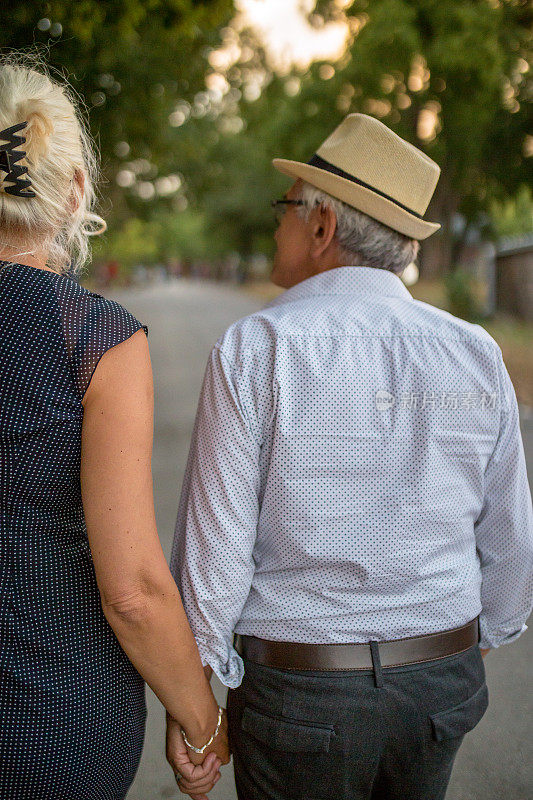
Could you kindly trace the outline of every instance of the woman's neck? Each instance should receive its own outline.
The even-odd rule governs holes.
[[[55,272],[55,271],[46,266],[46,257],[43,255],[32,255],[24,252],[24,247],[18,248],[8,246],[0,247],[0,261],[4,261],[17,263],[51,272]]]

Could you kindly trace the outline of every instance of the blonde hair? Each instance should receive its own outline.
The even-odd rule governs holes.
[[[89,237],[103,232],[106,227],[104,220],[93,212],[96,199],[94,186],[97,174],[97,155],[72,91],[67,83],[53,80],[44,65],[34,58],[16,55],[0,57],[0,131],[27,121],[27,127],[19,133],[27,140],[18,148],[27,154],[18,164],[28,168],[28,174],[35,197],[19,197],[6,193],[0,182],[0,246],[14,249],[17,256],[46,253],[47,265],[59,273],[79,271],[89,257]]]

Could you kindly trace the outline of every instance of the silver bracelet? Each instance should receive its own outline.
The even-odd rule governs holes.
[[[218,734],[222,719],[223,708],[219,706],[219,711],[217,723],[215,731],[209,740],[202,748],[198,748],[194,746],[189,742],[183,729],[181,731],[182,736],[186,746],[198,754],[203,754],[206,749],[214,740]]]

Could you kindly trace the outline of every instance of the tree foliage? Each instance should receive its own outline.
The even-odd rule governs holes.
[[[51,70],[67,77],[88,112],[92,132],[101,150],[104,181],[105,211],[124,217],[132,210],[142,217],[149,217],[153,210],[132,192],[126,192],[116,185],[114,178],[125,162],[135,161],[142,176],[152,179],[172,171],[179,142],[178,131],[169,124],[169,117],[180,98],[189,97],[204,89],[205,61],[202,56],[204,48],[218,43],[218,28],[230,18],[233,8],[232,0],[55,0],[31,2],[4,0],[0,13],[0,45],[3,51],[19,50],[44,57]]]
[[[309,22],[317,28],[333,19],[343,19],[352,31],[348,49],[336,64],[320,62],[288,71],[274,68],[266,45],[251,29],[239,29],[229,21],[234,11],[232,0],[97,0],[17,2],[5,0],[0,13],[0,42],[4,48],[27,46],[35,42],[48,46],[50,65],[66,72],[90,111],[91,128],[101,147],[104,172],[104,213],[119,228],[133,215],[146,224],[161,256],[175,245],[178,255],[208,250],[211,240],[213,253],[237,251],[244,255],[269,250],[273,226],[269,223],[268,201],[286,189],[288,180],[271,169],[271,159],[276,155],[305,161],[348,112],[363,112],[377,117],[440,164],[443,173],[427,216],[443,223],[443,231],[423,244],[425,263],[442,267],[454,262],[454,221],[459,211],[469,226],[478,225],[486,213],[505,206],[507,215],[519,190],[533,179],[531,44],[533,10],[528,0],[355,0],[350,6],[331,0],[318,0]],[[237,54],[224,68],[212,57],[229,39]],[[166,191],[165,175],[174,179],[174,190]],[[196,241],[188,248],[184,232],[190,232]],[[133,237],[140,237],[140,228],[128,226]],[[521,220],[528,215],[521,200]]]
[[[239,105],[246,127],[231,144],[236,158],[221,160],[228,165],[223,178],[234,184],[230,170],[239,172],[243,184],[252,183],[254,174],[260,183],[254,198],[264,204],[263,181],[269,159],[275,155],[307,161],[316,148],[348,112],[363,112],[375,116],[438,162],[443,172],[428,216],[443,223],[443,232],[427,241],[426,252],[436,248],[436,261],[442,265],[453,262],[453,219],[460,211],[469,226],[477,224],[496,198],[509,198],[532,179],[531,134],[533,86],[530,73],[533,8],[523,0],[355,0],[346,14],[355,35],[346,55],[336,64],[314,63],[308,70],[287,76],[272,75],[260,98],[249,104],[244,98]],[[255,63],[236,64],[228,74],[233,87],[244,90],[247,70],[269,70],[260,47],[253,39],[252,32],[241,33],[242,49],[253,47]],[[257,211],[249,202],[241,217],[241,228],[254,231]],[[336,3],[324,2],[318,6],[324,17],[339,13]],[[214,148],[213,158],[228,144]],[[279,185],[276,179],[267,180],[270,187]]]

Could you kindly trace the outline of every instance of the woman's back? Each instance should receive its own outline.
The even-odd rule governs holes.
[[[45,69],[28,69],[26,57],[8,53],[0,56],[0,368],[0,738],[0,800],[124,800],[141,756],[145,716],[144,677],[166,708],[173,733],[173,768],[189,779],[188,787],[199,795],[215,784],[218,765],[229,760],[226,726],[202,667],[202,662],[156,531],[151,465],[153,430],[153,380],[148,345],[140,323],[120,306],[82,288],[65,274],[87,263],[90,237],[106,230],[105,221],[95,213],[97,156],[69,85],[53,80]],[[196,747],[209,740],[201,754],[185,750],[181,728]],[[217,755],[199,768],[204,752]]]
[[[80,487],[81,434],[84,410],[82,400],[101,355],[142,328],[139,322],[122,307],[84,289],[70,278],[30,266],[0,262],[0,551],[0,713],[4,722],[0,747],[0,796],[6,800],[13,798],[101,798],[107,800],[122,797],[133,776],[141,751],[145,712],[144,683],[121,648],[102,611],[85,524]],[[39,755],[31,776],[22,769],[32,751]]]

